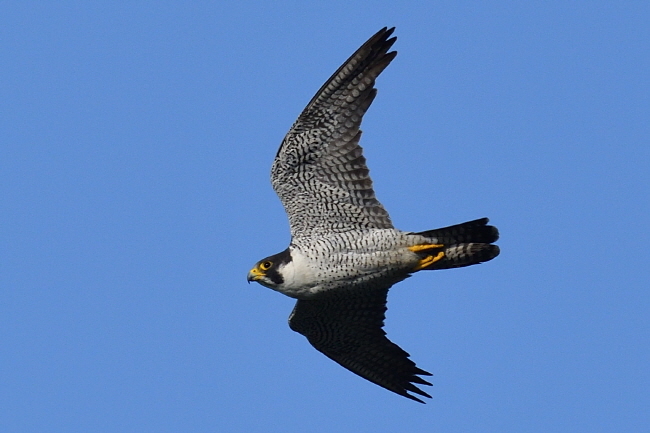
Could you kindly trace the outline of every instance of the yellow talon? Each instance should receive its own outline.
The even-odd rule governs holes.
[[[416,266],[413,271],[414,272],[424,269],[436,262],[442,259],[445,255],[443,251],[439,251],[437,252],[433,252],[420,260]],[[437,249],[444,248],[444,244],[421,244],[408,247],[409,250],[416,253],[428,252],[428,251]]]
[[[419,245],[415,245],[407,248],[410,250],[414,252],[425,251],[430,249],[441,248],[445,246],[441,244],[423,244]]]
[[[414,268],[414,272],[417,271],[424,269],[436,262],[440,260],[444,257],[444,252],[441,251],[435,256],[430,255],[421,260],[420,261],[416,267]]]

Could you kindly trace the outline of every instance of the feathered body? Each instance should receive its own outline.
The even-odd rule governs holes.
[[[391,36],[393,29],[384,28],[358,49],[321,88],[303,111],[282,142],[272,166],[271,181],[289,217],[292,239],[288,249],[259,261],[247,278],[298,300],[288,322],[292,329],[306,336],[314,347],[346,368],[379,385],[413,400],[422,401],[408,392],[430,397],[414,384],[431,385],[420,376],[431,374],[416,367],[407,353],[386,338],[383,327],[388,289],[417,271],[461,267],[488,261],[498,255],[498,232],[485,218],[439,229],[416,233],[395,229],[387,212],[375,196],[365,159],[359,144],[361,119],[376,96],[375,80],[397,54],[388,51],[395,41]]]

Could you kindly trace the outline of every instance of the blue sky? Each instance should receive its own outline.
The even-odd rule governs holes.
[[[650,424],[650,306],[648,257],[650,201],[650,3],[641,1],[455,2],[117,2],[3,2],[0,12],[0,430],[4,432],[392,432],[396,431],[493,432],[644,432]],[[271,161],[284,134],[320,85],[362,43],[382,26],[396,26],[398,57],[376,82],[380,92],[363,123],[363,144],[377,193],[398,228],[417,232],[486,216],[500,229],[502,255],[490,263],[463,269],[418,274],[390,290],[386,329],[391,339],[407,350],[421,367],[433,373],[432,400],[422,406],[370,384],[325,358],[286,325],[294,301],[255,284],[246,285],[246,273],[258,259],[285,249],[289,239],[287,218],[268,181]]]

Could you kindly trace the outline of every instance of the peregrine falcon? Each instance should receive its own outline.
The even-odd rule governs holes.
[[[390,287],[419,271],[463,267],[488,261],[499,255],[499,247],[493,244],[498,238],[498,231],[484,218],[452,226],[420,232],[408,232],[395,229],[388,214],[376,197],[360,144],[362,118],[376,96],[375,80],[397,55],[396,51],[388,52],[397,38],[391,36],[395,28],[384,28],[369,39],[328,79],[307,105],[282,141],[272,166],[271,182],[288,215],[291,234],[290,246],[283,251],[259,261],[248,273],[248,281],[254,281],[298,300],[289,318],[290,328],[306,337],[316,349],[355,374],[402,396],[423,403],[421,399],[409,393],[431,398],[416,385],[432,385],[420,376],[432,376],[416,366],[409,354],[388,339],[383,329],[388,291]]]

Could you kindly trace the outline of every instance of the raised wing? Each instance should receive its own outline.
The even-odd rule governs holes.
[[[289,319],[291,329],[306,336],[310,343],[318,350],[350,371],[378,385],[405,397],[423,403],[419,398],[407,393],[411,392],[429,398],[431,396],[413,384],[432,385],[417,375],[431,376],[431,374],[417,367],[413,361],[409,359],[410,355],[388,339],[383,329],[388,289],[341,294],[333,293],[317,300],[298,300]]]
[[[292,237],[303,237],[362,228],[393,228],[389,215],[375,196],[365,159],[358,143],[361,135],[360,126],[362,118],[376,95],[375,78],[385,69],[397,53],[388,51],[397,38],[389,38],[394,29],[384,28],[362,45],[326,82],[307,105],[282,142],[273,164],[271,174],[272,185],[282,202],[288,215]]]

